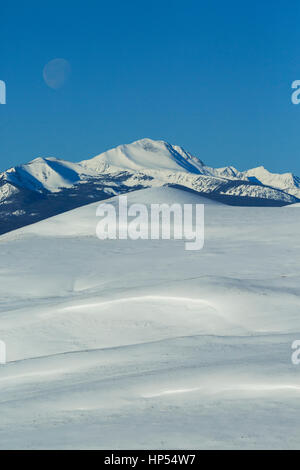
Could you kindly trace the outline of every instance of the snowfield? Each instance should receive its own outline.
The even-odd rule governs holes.
[[[7,364],[0,367],[0,449],[11,449],[300,449],[300,366],[291,364],[292,342],[300,338],[300,220],[298,212],[289,208],[233,207],[210,201],[189,192],[163,187],[128,193],[129,202],[205,203],[205,245],[201,251],[185,251],[184,240],[99,240],[96,236],[96,209],[99,203],[93,203],[1,236],[0,297],[0,337],[7,345]],[[117,205],[118,198],[114,197],[107,201]]]

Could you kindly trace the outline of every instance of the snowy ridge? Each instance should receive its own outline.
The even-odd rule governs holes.
[[[86,160],[80,163],[86,168],[100,171],[104,168],[113,167],[122,169],[138,171],[151,170],[158,171],[165,170],[173,172],[176,171],[202,174],[203,163],[198,159],[192,156],[182,148],[173,146],[163,141],[154,141],[150,139],[143,139],[128,145],[122,145],[103,153],[89,160]]]
[[[10,240],[31,234],[37,234],[40,236],[62,237],[77,236],[95,236],[95,218],[96,210],[99,205],[99,201],[63,213],[39,222],[27,226],[2,236],[1,240]],[[130,192],[127,196],[128,204],[141,203],[145,205],[150,209],[151,204],[171,204],[176,203],[181,205],[186,204],[196,204],[215,205],[225,206],[220,203],[190,192],[180,189],[168,187],[159,187],[155,188],[151,188]],[[115,206],[118,212],[119,196],[113,196],[104,201]]]
[[[248,181],[248,187],[244,194],[251,196],[252,176],[263,185],[272,187],[296,196],[300,188],[300,179],[289,173],[281,175],[273,174],[261,167],[241,172],[231,166],[222,168],[213,168],[206,165],[197,157],[192,155],[181,147],[172,145],[163,141],[156,141],[149,139],[142,139],[131,144],[119,146],[90,159],[77,163],[73,163],[51,157],[43,158],[37,158],[26,164],[8,170],[0,175],[0,180],[28,189],[39,192],[58,192],[64,188],[69,188],[82,181],[98,177],[103,174],[112,174],[116,175],[125,171],[143,179],[143,175],[147,175],[158,181],[160,180],[164,183],[183,184],[188,187],[197,189],[197,182],[202,190],[206,188],[207,192],[214,191],[221,184],[227,181]]]
[[[275,174],[270,172],[262,166],[256,168],[250,169],[242,173],[247,177],[254,177],[263,184],[276,188],[278,188],[288,193],[300,198],[300,178],[292,174],[293,173]]]
[[[0,218],[1,222],[0,234],[5,232],[96,200],[101,200],[110,196],[145,188],[172,185],[183,187],[197,192],[224,203],[232,205],[277,206],[298,203],[300,196],[300,179],[291,174],[274,175],[262,167],[242,172],[231,166],[222,168],[213,168],[206,165],[198,157],[194,156],[181,147],[162,141],[156,141],[149,139],[143,139],[132,143],[116,147],[88,160],[77,163],[73,163],[52,157],[37,158],[26,164],[12,168],[0,174]]]
[[[71,187],[81,179],[82,172],[82,168],[80,165],[50,157],[46,158],[41,158],[39,157],[26,164],[12,168],[1,174],[0,177],[5,180],[18,186],[21,186],[34,191],[45,191],[56,192],[63,188]]]
[[[163,141],[155,141],[146,138],[127,145],[122,145],[101,154],[89,160],[86,160],[80,163],[84,168],[90,172],[109,171],[118,169],[139,171],[153,176],[157,178],[161,177],[166,182],[176,183],[185,179],[188,187],[194,187],[193,181],[196,181],[193,175],[206,176],[214,178],[222,178],[223,180],[246,181],[253,184],[253,177],[263,185],[278,189],[292,195],[300,198],[300,179],[291,173],[283,174],[273,174],[262,167],[242,172],[231,166],[220,168],[213,168],[206,165],[197,157],[192,155],[181,147],[173,145]],[[262,193],[262,190],[258,191],[256,188],[252,194],[250,188],[244,186],[244,193],[238,192],[241,194],[257,197],[257,192]],[[217,181],[212,179],[208,185],[212,184],[214,191]],[[185,178],[177,173],[187,173],[189,177]],[[270,196],[271,198],[275,194],[273,190]],[[265,197],[268,197],[267,190],[265,190]],[[277,194],[277,198],[280,199],[280,194]],[[288,201],[288,197],[284,200]]]
[[[291,173],[282,174],[273,174],[263,167],[259,167],[242,172],[231,166],[222,168],[213,168],[206,165],[197,157],[192,155],[181,147],[173,145],[163,141],[156,141],[146,138],[127,145],[121,145],[90,159],[77,163],[73,163],[52,157],[42,158],[37,158],[28,163],[8,170],[0,175],[0,181],[4,180],[18,186],[37,191],[44,191],[57,192],[61,189],[70,187],[89,178],[95,178],[103,173],[116,173],[125,171],[150,175],[158,179],[161,177],[164,181],[174,183],[176,179],[181,180],[196,179],[193,175],[204,176],[225,180],[243,180],[251,183],[254,176],[257,181],[267,186],[294,194],[300,189],[300,179]],[[186,178],[181,174],[186,174]]]

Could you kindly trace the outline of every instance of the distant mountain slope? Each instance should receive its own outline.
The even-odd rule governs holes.
[[[179,183],[182,179],[189,180],[185,184],[196,189],[192,175],[211,177],[218,180],[206,180],[207,184],[215,190],[215,185],[220,186],[225,180],[238,181],[243,190],[230,192],[229,194],[237,192],[239,196],[260,197],[264,199],[274,199],[279,200],[283,197],[283,203],[288,201],[280,194],[260,189],[253,190],[253,186],[266,186],[283,191],[293,196],[300,198],[300,179],[291,173],[281,174],[273,174],[261,167],[241,172],[232,166],[220,168],[213,168],[206,165],[199,158],[192,155],[181,147],[172,145],[163,141],[155,141],[146,138],[127,145],[122,145],[101,154],[89,160],[82,161],[81,164],[88,174],[119,169],[142,172],[157,178],[161,178],[170,183]],[[188,173],[188,178],[182,175]]]
[[[271,186],[282,190],[290,194],[300,198],[300,178],[292,174],[293,173],[275,174],[270,172],[262,166],[256,168],[250,169],[242,173],[248,178],[253,177],[264,185]]]
[[[78,163],[73,163],[51,157],[35,159],[29,163],[12,168],[0,174],[0,234],[89,203],[94,200],[98,201],[114,195],[150,187],[169,185],[194,191],[217,201],[232,205],[259,206],[279,206],[296,203],[300,198],[300,179],[291,174],[274,175],[262,168],[241,172],[231,166],[215,169],[206,165],[197,157],[192,155],[181,147],[172,145],[166,142],[143,139],[130,144],[118,146],[95,157]]]
[[[47,158],[37,158],[26,164],[15,167],[8,170],[0,175],[0,178],[4,179],[9,182],[18,186],[35,191],[41,192],[45,191],[56,192],[63,188],[71,187],[76,183],[80,181],[82,176],[82,169],[81,165],[49,157]]]
[[[81,162],[81,165],[88,170],[101,171],[106,168],[113,167],[129,170],[140,171],[148,170],[155,171],[159,171],[166,170],[170,172],[185,172],[197,174],[211,174],[206,170],[202,161],[188,153],[181,147],[175,146],[163,141],[156,141],[149,139],[143,139],[127,145],[122,145],[103,153],[91,159]]]

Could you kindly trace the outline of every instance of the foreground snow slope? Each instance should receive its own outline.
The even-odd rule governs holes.
[[[1,240],[13,238],[31,234],[51,236],[55,237],[68,236],[74,236],[74,232],[77,236],[90,236],[95,235],[96,224],[100,220],[95,217],[97,207],[102,203],[96,202],[53,217],[25,227],[3,236]],[[152,188],[136,191],[126,194],[128,204],[141,203],[146,205],[150,209],[150,204],[172,204],[177,201],[180,204],[195,204],[216,205],[225,206],[220,203],[201,196],[191,192],[165,186],[165,187]],[[102,202],[104,204],[109,203],[115,206],[117,214],[118,213],[119,197],[113,197]]]
[[[0,279],[0,338],[7,343],[8,364],[0,366],[0,448],[7,448],[268,448],[300,448],[299,427],[300,368],[291,364],[291,342],[300,337],[299,216],[290,208],[245,208],[211,204],[205,205],[206,237],[203,251],[184,251],[184,241],[99,241],[95,236],[97,204],[92,204],[0,237],[1,256]],[[133,202],[197,202],[194,195],[173,189],[162,188],[130,193]]]

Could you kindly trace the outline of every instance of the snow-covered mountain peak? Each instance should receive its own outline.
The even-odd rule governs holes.
[[[231,179],[247,179],[245,175],[234,167],[232,166],[226,166],[228,167],[214,168],[210,168],[210,171],[213,175]]]
[[[174,146],[162,140],[157,141],[147,138],[129,144],[121,145],[105,152],[89,160],[82,161],[81,164],[86,168],[92,170],[100,171],[105,168],[110,167],[116,167],[122,169],[139,171],[146,170],[179,172],[184,172],[198,174],[202,174],[203,163],[198,158],[193,156],[180,147]]]
[[[132,145],[140,146],[144,148],[147,151],[156,152],[160,150],[169,144],[166,141],[162,140],[154,140],[150,138],[142,138],[144,139],[139,139],[133,142],[132,141]]]
[[[275,187],[300,197],[300,179],[294,175],[290,172],[279,174],[273,173],[268,170],[263,166],[258,166],[260,167],[253,168],[243,172],[245,176],[250,177],[254,177],[261,183],[265,185]]]
[[[17,186],[36,191],[45,191],[56,192],[63,188],[71,187],[76,182],[80,180],[80,175],[82,171],[81,167],[77,164],[57,159],[53,157],[41,158],[43,157],[38,157],[27,163],[14,167],[1,174],[1,178]]]
[[[278,174],[274,173],[271,172],[262,165],[255,167],[245,171],[244,173],[250,174],[254,176],[264,175],[268,175],[277,176],[283,177],[287,175],[291,175],[293,174],[289,172],[287,173]]]
[[[56,160],[54,161],[58,160],[57,158],[53,157],[44,157],[38,156],[40,157],[37,157],[28,162],[27,165],[38,163],[44,163],[48,161],[46,160]]]

